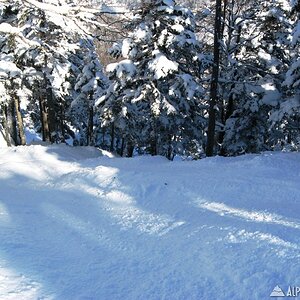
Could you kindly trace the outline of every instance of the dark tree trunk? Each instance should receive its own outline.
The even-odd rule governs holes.
[[[167,156],[166,156],[169,160],[173,160],[174,156],[174,153],[172,145],[172,137],[171,134],[168,138],[168,145]]]
[[[7,107],[7,125],[10,137],[11,137],[14,144],[15,145],[17,146],[19,144],[18,142],[17,123],[15,115],[15,102],[12,100],[10,100]]]
[[[115,128],[114,123],[112,123],[111,128],[111,140],[110,151],[113,152],[114,150],[115,134]]]
[[[150,151],[152,156],[156,156],[157,154],[157,142],[155,138],[155,136],[151,141],[150,147]]]
[[[128,141],[127,144],[127,157],[133,157],[134,147],[133,143],[130,141]]]
[[[121,143],[120,156],[123,157],[125,148],[125,140],[123,137]]]
[[[228,0],[223,0],[224,4],[223,2],[223,10],[222,19],[221,32],[222,36],[223,36],[225,29],[226,21],[225,23],[226,17],[226,12],[228,5]]]
[[[150,142],[150,154],[154,156],[158,155],[158,128],[158,122],[156,118],[154,118],[153,121],[153,132],[151,133]]]
[[[60,124],[61,138],[61,142],[65,142],[65,130],[64,119],[65,121],[64,107],[62,104],[60,107]]]
[[[93,133],[94,123],[93,121],[94,117],[94,113],[93,106],[91,106],[89,110],[89,119],[88,126],[87,130],[88,128],[87,137],[87,145],[92,145],[93,143]]]
[[[102,130],[102,146],[106,145],[105,144],[105,142],[106,130],[104,127]]]
[[[206,152],[206,156],[213,156],[214,152],[215,129],[216,119],[216,108],[218,93],[219,70],[220,56],[220,40],[221,32],[222,28],[221,28],[222,2],[221,0],[216,0],[215,20],[214,35],[214,61],[212,73],[212,77],[210,91],[209,119],[208,124],[207,141]]]
[[[56,120],[56,116],[54,99],[52,90],[51,85],[48,78],[47,77],[45,71],[44,74],[44,84],[46,88],[46,95],[48,111],[48,124],[49,130],[50,142],[52,143],[56,142],[57,136],[57,128],[58,128]],[[45,56],[45,66],[46,68],[48,64],[47,61],[47,56]]]
[[[23,119],[21,113],[20,106],[20,102],[16,95],[14,95],[14,104],[16,116],[17,125],[17,129],[19,140],[19,144],[23,146],[26,145],[26,140],[23,123]]]
[[[48,115],[48,125],[49,129],[50,141],[52,143],[56,142],[57,131],[57,127],[55,114],[55,110],[53,96],[51,87],[48,86],[47,89],[46,94],[47,92],[47,97]]]
[[[42,128],[42,137],[44,142],[50,142],[50,134],[49,130],[48,119],[46,109],[46,104],[44,99],[40,94],[39,101],[40,113],[40,117]]]

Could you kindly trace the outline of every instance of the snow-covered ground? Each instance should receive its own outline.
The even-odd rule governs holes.
[[[73,148],[65,146],[36,146],[0,148],[0,300],[24,300],[45,299],[73,300],[90,299],[148,299],[198,299],[210,300],[221,299],[270,299],[271,292],[278,285],[286,293],[289,286],[299,285],[300,271],[300,153],[269,153],[231,158],[216,157],[197,161],[179,161],[171,162],[161,157],[115,158],[94,148]]]

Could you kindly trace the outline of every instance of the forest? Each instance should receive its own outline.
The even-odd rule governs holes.
[[[0,0],[0,133],[8,146],[30,144],[29,136],[35,135],[47,143],[65,143],[69,145],[94,146],[128,157],[141,154],[162,155],[172,160],[176,155],[195,159],[215,155],[230,156],[267,151],[298,151],[300,147],[300,25],[299,19],[300,5],[299,0],[241,0],[185,1],[162,0],[122,1],[32,0]]]
[[[300,0],[0,0],[0,300],[9,300],[244,300],[280,299],[300,296],[300,216]]]

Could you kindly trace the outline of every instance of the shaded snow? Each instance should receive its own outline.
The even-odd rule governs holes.
[[[289,285],[297,285],[300,272],[299,262],[300,234],[299,202],[300,153],[269,153],[231,158],[216,157],[197,161],[179,161],[171,162],[161,157],[115,158],[106,152],[90,147],[46,146],[37,145],[25,147],[0,148],[0,299],[20,299],[24,300],[43,299],[205,299],[267,299],[278,284],[285,292]]]
[[[298,21],[293,32],[292,44],[295,46],[300,39],[300,21]]]

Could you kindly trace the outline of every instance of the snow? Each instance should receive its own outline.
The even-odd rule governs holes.
[[[295,46],[300,39],[300,21],[298,21],[295,27],[293,34],[292,44]]]
[[[45,299],[224,299],[269,299],[271,293],[287,292],[289,287],[299,283],[300,231],[299,205],[300,153],[267,153],[229,158],[216,157],[193,161],[169,161],[161,157],[116,158],[107,152],[91,147],[80,147],[31,145],[24,147],[0,148],[0,299],[20,299],[24,300]]]
[[[0,24],[0,31],[1,33],[16,34],[20,33],[20,29],[18,28],[16,28],[7,23],[6,24],[5,22]]]
[[[283,81],[283,85],[285,85],[289,87],[294,86],[296,86],[300,84],[298,71],[300,67],[300,59],[297,59],[296,61],[291,64],[290,68],[287,72],[286,74],[286,78],[284,82]]]
[[[163,0],[163,3],[168,6],[174,6],[175,4],[173,0]]]
[[[276,88],[275,84],[271,82],[267,82],[264,84],[262,84],[262,88],[264,89],[265,93],[261,101],[265,104],[267,105],[276,106],[281,96],[281,95],[277,89]]]
[[[0,78],[4,79],[2,78],[14,77],[12,78],[21,76],[22,71],[13,63],[8,61],[0,60]]]
[[[170,60],[161,52],[158,50],[154,50],[153,52],[153,56],[154,56],[153,60],[149,62],[149,68],[154,74],[154,79],[158,79],[166,77],[174,72],[178,70],[178,63]]]
[[[127,77],[131,78],[135,73],[136,72],[136,68],[134,64],[131,60],[126,59],[117,63],[113,63],[109,64],[106,68],[106,70],[108,73],[112,73],[116,72],[116,76],[119,78]]]
[[[270,116],[270,120],[274,122],[281,119],[286,115],[292,115],[297,111],[299,110],[300,106],[300,100],[298,96],[294,97],[292,97],[280,103],[280,107],[279,110],[272,112]]]
[[[0,148],[3,148],[7,146],[7,144],[4,137],[5,135],[4,130],[1,124],[0,125]]]

